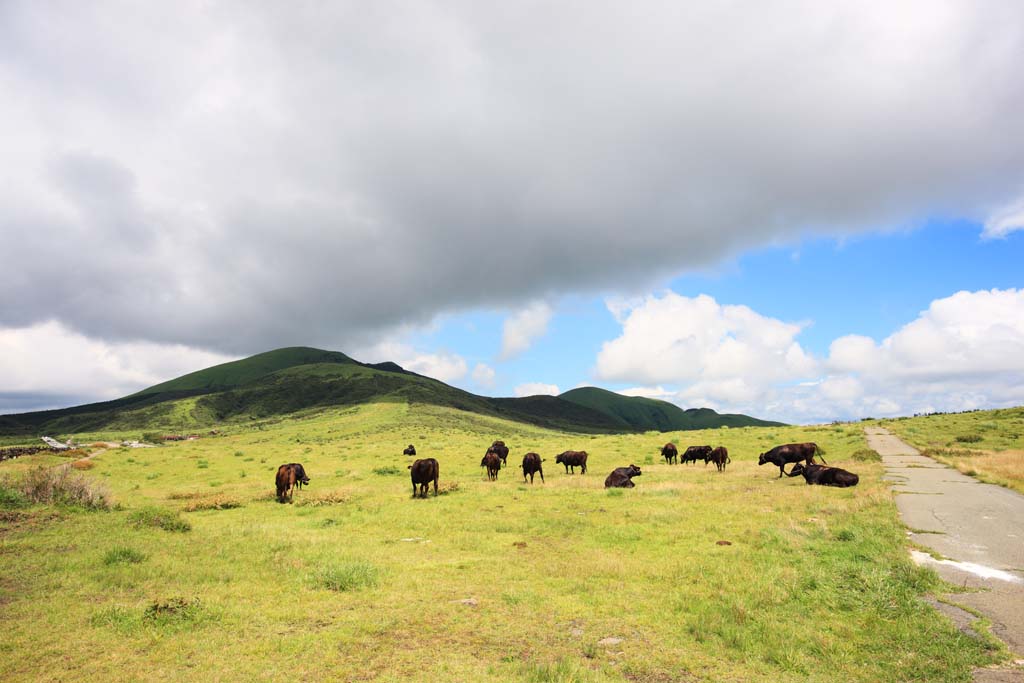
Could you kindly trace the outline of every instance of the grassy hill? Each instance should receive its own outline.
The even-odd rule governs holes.
[[[641,431],[657,430],[662,431],[705,429],[723,426],[735,427],[754,426],[782,426],[782,423],[763,420],[739,414],[720,414],[708,408],[689,409],[684,410],[673,404],[663,401],[641,397],[629,397],[595,387],[583,387],[563,393],[559,398],[600,412],[620,421],[629,428]]]
[[[392,362],[365,364],[342,353],[303,347],[290,347],[207,368],[164,382],[121,399],[56,410],[0,416],[0,437],[109,431],[144,430],[173,432],[194,431],[227,424],[252,423],[329,407],[381,402],[435,405],[559,430],[595,433],[712,428],[721,426],[776,425],[745,416],[721,415],[707,409],[685,411],[669,403],[640,398],[631,398],[595,388],[573,390],[559,397],[492,398],[476,395],[406,370]]]

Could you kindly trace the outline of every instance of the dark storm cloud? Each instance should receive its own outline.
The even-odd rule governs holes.
[[[426,322],[441,311],[518,304],[560,292],[640,289],[685,268],[706,267],[739,250],[812,232],[834,234],[906,225],[937,215],[982,220],[1024,195],[1023,8],[1014,4],[973,2],[935,4],[778,2],[753,5],[652,3],[630,9],[596,4],[381,3],[132,5],[11,3],[0,5],[0,95],[5,154],[0,191],[0,238],[9,268],[0,273],[0,326],[23,326],[53,317],[91,337],[173,342],[240,354],[292,343],[355,345],[397,325]]]

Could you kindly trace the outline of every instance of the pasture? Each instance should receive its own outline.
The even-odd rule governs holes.
[[[680,681],[969,681],[971,669],[1005,656],[989,639],[966,637],[918,598],[950,588],[908,560],[904,529],[859,425],[725,429],[671,434],[607,435],[564,434],[444,408],[388,402],[234,427],[221,435],[149,449],[111,449],[94,457],[85,475],[108,486],[117,505],[110,512],[27,504],[5,490],[0,511],[0,622],[0,678],[6,681],[179,680],[527,681],[531,682]],[[788,441],[817,441],[828,462],[859,473],[860,485],[849,490],[807,486],[801,477],[778,479],[777,467],[756,465],[759,452]],[[711,465],[665,465],[658,451],[669,438],[682,448],[690,444],[726,445],[733,460],[721,474]],[[422,457],[440,461],[440,496],[414,500],[403,449],[412,442]],[[274,472],[288,462],[302,462],[312,482],[287,505],[274,501]],[[510,445],[509,467],[490,483],[479,461],[494,438]],[[640,465],[635,489],[604,490],[603,480],[613,467]],[[554,455],[568,449],[589,451],[588,475],[567,476]],[[547,483],[524,484],[519,465],[528,450],[541,453]],[[0,462],[0,477],[15,477],[39,463],[60,462],[54,455]],[[136,434],[82,434],[87,442]]]

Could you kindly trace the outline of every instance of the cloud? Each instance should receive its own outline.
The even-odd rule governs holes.
[[[111,343],[85,337],[54,321],[50,321],[19,329],[0,329],[0,376],[3,382],[3,391],[0,395],[0,413],[50,409],[83,403],[118,398],[198,369],[230,361],[236,358],[180,346],[145,343]]]
[[[759,394],[759,387],[814,375],[818,365],[795,340],[802,327],[763,316],[744,306],[723,306],[707,295],[691,298],[668,292],[660,297],[650,296],[625,309],[620,301],[608,306],[623,325],[622,336],[603,344],[597,358],[595,373],[600,379],[653,385],[669,382],[690,384],[697,393],[716,400],[733,401],[753,401]]]
[[[518,385],[514,389],[514,395],[517,397],[522,397],[538,395],[546,395],[557,396],[560,392],[558,385],[536,382],[531,382]]]
[[[0,272],[0,327],[27,328],[54,318],[92,339],[178,344],[238,355],[296,343],[348,349],[371,344],[397,326],[422,324],[445,312],[517,306],[569,292],[646,291],[682,269],[707,267],[740,250],[809,234],[844,234],[945,216],[991,221],[987,232],[1001,235],[1014,224],[990,207],[1010,206],[1024,186],[1024,92],[1018,83],[1024,7],[1018,3],[934,2],[772,2],[749,5],[653,2],[640,13],[624,5],[566,2],[543,7],[478,3],[329,3],[306,9],[271,3],[161,4],[71,3],[57,11],[47,3],[13,0],[0,4],[0,129],[6,131],[0,180],[0,235],[9,267]]]
[[[548,324],[553,314],[552,308],[544,302],[535,302],[506,319],[503,326],[502,347],[500,358],[506,360],[516,356],[527,350],[537,338],[543,336],[546,332]]]
[[[1006,407],[1024,403],[1024,290],[997,290],[962,292],[932,302],[927,310],[880,342],[862,335],[848,335],[832,341],[827,358],[816,358],[803,350],[796,339],[802,327],[762,316],[744,306],[722,306],[708,296],[689,298],[672,293],[648,297],[624,310],[618,302],[608,306],[624,326],[622,336],[605,343],[598,355],[595,373],[604,380],[656,385],[655,389],[639,387],[621,393],[665,398],[685,407],[704,407],[794,422],[813,422],[929,412]]]
[[[382,342],[370,347],[359,349],[353,355],[358,360],[372,363],[388,361],[394,362],[406,369],[447,383],[455,382],[465,377],[468,371],[468,365],[463,357],[454,353],[442,351],[436,352],[426,352],[418,350],[408,344],[397,342]]]
[[[474,368],[471,375],[473,382],[486,389],[494,388],[496,374],[493,368],[483,363],[477,363]]]
[[[1013,232],[1024,229],[1024,197],[992,213],[986,221],[984,227],[983,236],[987,238],[1002,238]]]

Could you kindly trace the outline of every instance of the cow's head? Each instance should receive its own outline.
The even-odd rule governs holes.
[[[628,473],[631,478],[636,476],[640,476],[642,473],[640,468],[632,464],[629,467],[629,473]]]
[[[792,477],[800,475],[804,473],[806,469],[803,463],[797,463],[793,465],[793,466],[788,476]]]
[[[768,461],[765,459],[765,455],[766,454],[763,453],[759,454],[759,459],[758,464],[759,466],[764,464]]]
[[[555,462],[556,464],[560,464],[564,462],[564,454],[558,454],[560,455],[556,456]]]

